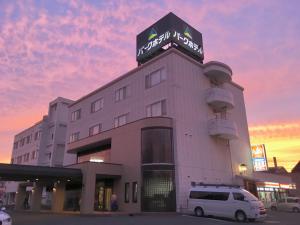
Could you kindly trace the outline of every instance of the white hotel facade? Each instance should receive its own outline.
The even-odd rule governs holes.
[[[69,116],[67,153],[74,153],[65,155],[65,167],[73,162],[79,163],[74,167],[79,167],[87,161],[102,162],[102,164],[118,164],[121,168],[121,174],[115,174],[119,178],[113,178],[106,188],[105,176],[97,178],[97,174],[93,179],[96,188],[90,190],[92,194],[99,195],[99,188],[118,195],[122,210],[145,211],[159,211],[180,210],[186,207],[187,195],[192,182],[237,184],[245,185],[252,190],[257,190],[253,187],[252,174],[253,170],[250,152],[250,144],[243,92],[243,88],[232,81],[232,71],[229,66],[219,62],[210,62],[203,64],[198,62],[174,48],[171,48],[165,52],[108,84],[72,103],[69,108]],[[137,191],[137,198],[135,202],[125,198]],[[248,169],[240,171],[241,166]]]

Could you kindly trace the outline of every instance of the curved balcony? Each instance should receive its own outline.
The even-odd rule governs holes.
[[[216,111],[221,111],[225,109],[231,109],[234,107],[234,103],[233,94],[228,90],[220,88],[215,87],[207,90],[206,99],[207,104],[208,104]]]
[[[237,128],[235,122],[230,120],[222,119],[216,118],[218,119],[215,119],[209,120],[208,127],[209,134],[212,136],[228,140],[230,140],[238,138]]]
[[[231,81],[232,79],[232,71],[230,67],[220,62],[212,61],[213,62],[209,62],[204,65],[204,73],[213,83],[220,84]]]

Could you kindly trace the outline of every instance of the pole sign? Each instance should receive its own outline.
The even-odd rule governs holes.
[[[259,145],[255,145],[251,146],[252,159],[254,168],[254,171],[267,171],[268,169],[267,160],[266,156],[265,145],[263,144],[257,144]]]
[[[173,13],[169,13],[154,24],[139,34],[138,33],[137,37],[136,46],[137,44],[136,58],[139,64],[145,63],[145,62],[164,51],[167,48],[171,46],[176,48],[193,58],[202,63],[204,58],[203,49],[202,34],[174,14]]]

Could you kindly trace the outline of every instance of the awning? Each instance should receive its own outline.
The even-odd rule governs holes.
[[[6,164],[0,163],[0,181],[42,181],[50,182],[59,180],[62,181],[73,180],[71,181],[78,180],[82,180],[82,173],[80,169],[74,168],[53,167],[39,166],[24,165],[10,164]]]

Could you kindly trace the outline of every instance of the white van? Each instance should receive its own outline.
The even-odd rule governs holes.
[[[189,212],[193,213],[197,216],[211,215],[212,216],[224,217],[236,219],[236,220],[241,222],[246,220],[253,221],[267,217],[266,216],[266,211],[264,206],[262,202],[257,199],[254,195],[244,189],[240,188],[236,186],[222,185],[200,185],[191,189],[189,193],[188,206]]]
[[[4,212],[5,208],[6,207],[1,207],[0,212],[0,224],[3,225],[11,225],[12,223],[12,221],[10,215],[8,215],[8,214]]]

